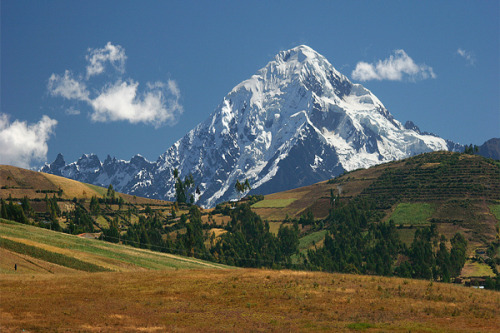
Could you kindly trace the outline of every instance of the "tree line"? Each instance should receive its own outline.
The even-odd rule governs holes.
[[[413,278],[432,279],[447,282],[460,275],[461,270],[465,263],[466,257],[467,242],[460,232],[455,234],[451,241],[451,251],[447,250],[446,239],[442,234],[439,238],[435,224],[416,230],[413,241],[409,248],[400,240],[396,227],[392,221],[385,223],[378,221],[374,203],[365,198],[360,200],[355,199],[348,203],[331,210],[330,214],[325,222],[328,226],[328,231],[322,248],[309,250],[304,265],[309,269],[326,271],[408,277]],[[439,239],[439,246],[435,247]]]

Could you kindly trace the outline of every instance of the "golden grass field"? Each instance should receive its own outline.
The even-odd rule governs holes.
[[[26,196],[31,199],[43,199],[47,195],[52,198],[53,193],[44,193],[40,191],[54,191],[63,190],[60,199],[89,199],[94,196],[101,198],[105,196],[108,189],[94,185],[83,183],[70,179],[50,174],[28,170],[8,165],[0,165],[0,183],[3,187],[0,193],[0,198],[7,199],[10,195],[14,198],[22,198]],[[143,198],[121,193],[116,194],[123,198],[125,202],[142,205],[148,204],[152,206],[157,205],[161,206],[170,205],[171,202],[154,199]]]
[[[286,332],[319,331],[354,332],[360,330],[368,332],[498,332],[500,328],[500,293],[454,285],[407,279],[312,272],[278,271],[251,269],[233,270],[187,270],[108,273],[0,275],[1,300],[0,305],[1,332],[87,331],[92,332],[256,332],[271,331]]]

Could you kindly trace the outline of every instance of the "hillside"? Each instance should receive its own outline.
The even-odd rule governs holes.
[[[43,199],[47,195],[51,196],[56,195],[58,199],[66,200],[79,199],[89,200],[94,196],[101,198],[105,196],[107,192],[107,188],[84,183],[63,177],[55,175],[25,169],[8,165],[0,165],[0,185],[1,189],[0,194],[0,199],[6,199],[10,197],[19,199],[25,196],[32,200],[35,199]],[[141,204],[170,204],[168,202],[152,199],[143,198],[121,193],[116,193],[127,202]]]
[[[2,330],[7,332],[28,331],[125,331],[170,332],[175,331],[220,332],[278,331],[282,332],[317,331],[354,332],[360,330],[371,332],[495,332],[500,330],[498,292],[466,288],[461,286],[418,280],[313,272],[240,269],[236,270],[198,270],[158,271],[61,275],[0,275],[0,287],[2,294],[0,313]]]
[[[375,203],[375,213],[381,221],[392,221],[396,224],[399,237],[408,247],[413,240],[416,230],[433,225],[437,227],[437,234],[450,239],[458,232],[463,234],[468,242],[467,254],[470,259],[463,269],[462,276],[471,276],[494,275],[488,266],[482,262],[490,258],[497,261],[496,267],[498,268],[498,244],[500,225],[500,163],[480,156],[446,152],[432,152],[397,161],[347,173],[335,179],[288,191],[266,195],[263,200],[252,205],[252,210],[270,223],[272,229],[277,230],[282,223],[302,217],[310,212],[319,223],[328,216],[331,206],[365,198]],[[320,248],[327,231],[319,225],[315,227],[302,229],[300,250],[303,254],[308,249]],[[338,200],[333,204],[332,199]]]
[[[287,191],[264,195],[265,199],[253,205],[253,210],[265,219],[283,221],[286,215],[290,217],[298,217],[307,210],[311,210],[316,218],[321,219],[327,217],[330,204],[331,190],[336,195],[340,193],[341,200],[349,200],[359,195],[366,196],[375,196],[380,204],[380,209],[387,209],[389,214],[391,209],[396,203],[409,201],[422,202],[440,202],[456,199],[467,199],[493,201],[500,201],[500,164],[476,155],[470,155],[446,152],[433,152],[415,156],[404,160],[386,163],[366,169],[361,169],[346,173],[334,179]]]
[[[205,262],[201,260],[141,249],[66,234],[0,219],[0,255],[2,259],[0,263],[0,274],[36,274],[40,273],[65,274],[87,272],[119,272],[152,270],[189,269],[221,268],[226,266]],[[14,270],[14,265],[17,265],[17,270]]]

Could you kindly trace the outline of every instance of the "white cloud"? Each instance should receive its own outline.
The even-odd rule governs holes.
[[[170,124],[174,124],[177,116],[183,112],[182,106],[179,105],[178,100],[180,96],[177,90],[171,88],[171,84],[176,88],[175,82],[170,81],[167,86],[160,82],[153,84],[148,84],[147,90],[140,97],[138,91],[139,83],[131,80],[127,82],[117,81],[115,84],[105,87],[99,96],[92,100],[90,103],[94,110],[91,115],[91,119],[96,122],[117,121],[128,121],[133,124],[143,122],[141,123],[151,124],[157,127],[166,122]]]
[[[372,64],[364,62],[359,62],[351,75],[353,79],[362,81],[375,80],[387,80],[400,81],[404,79],[408,79],[412,81],[432,78],[436,78],[436,75],[431,67],[424,64],[417,65],[412,58],[408,56],[404,50],[397,50],[388,58],[383,60],[379,60],[376,64]]]
[[[184,111],[180,103],[181,93],[175,81],[170,79],[165,83],[161,82],[147,83],[144,91],[139,91],[139,83],[131,79],[126,80],[118,79],[113,82],[109,82],[100,89],[88,90],[87,85],[91,77],[104,72],[106,62],[110,62],[116,69],[124,73],[126,56],[124,50],[121,46],[108,43],[103,49],[89,49],[89,53],[86,58],[88,62],[86,69],[87,73],[86,77],[79,76],[76,80],[70,71],[66,70],[63,76],[54,74],[49,78],[48,89],[52,96],[57,96],[72,100],[86,102],[92,109],[90,116],[91,120],[96,122],[127,121],[133,124],[142,123],[148,124],[158,127],[165,123],[171,125],[175,124],[179,115]],[[73,115],[81,113],[72,107],[66,110],[66,114]]]
[[[81,112],[78,110],[72,107],[69,107],[71,108],[65,110],[65,113],[68,115],[79,115]]]
[[[458,48],[456,52],[459,55],[465,59],[468,63],[470,65],[474,66],[475,64],[475,60],[476,60],[474,55],[472,52],[465,50],[461,48]]]
[[[59,96],[70,100],[73,99],[85,101],[88,101],[89,97],[89,92],[88,92],[85,84],[79,80],[74,79],[70,71],[66,70],[63,77],[53,73],[49,79],[48,85],[48,89],[52,96]]]
[[[0,164],[7,164],[25,168],[29,168],[32,163],[37,161],[42,162],[46,161],[46,157],[48,149],[47,142],[51,134],[53,134],[58,121],[44,115],[38,123],[29,125],[24,121],[15,120],[12,124],[6,114],[0,113]]]
[[[91,78],[89,77],[100,74],[104,72],[106,62],[110,62],[113,67],[120,72],[124,73],[125,69],[125,65],[126,57],[124,48],[119,45],[114,45],[108,42],[104,48],[98,49],[88,49],[88,54],[85,59],[89,62],[86,69],[87,71],[87,78]]]

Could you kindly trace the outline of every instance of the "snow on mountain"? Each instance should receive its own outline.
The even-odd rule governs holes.
[[[457,149],[455,145],[433,134],[422,132],[412,122],[405,127],[390,114],[378,98],[361,85],[352,83],[340,73],[322,56],[308,46],[303,45],[279,53],[275,58],[253,76],[234,87],[210,116],[173,145],[153,163],[137,155],[129,162],[108,158],[102,164],[95,155],[84,155],[76,162],[61,167],[62,156],[53,163],[44,167],[44,172],[59,173],[63,176],[106,186],[111,182],[118,191],[149,197],[168,199],[174,199],[174,180],[171,170],[178,168],[181,178],[191,173],[201,192],[197,199],[199,204],[211,207],[219,202],[239,197],[234,187],[236,181],[248,179],[252,187],[252,193],[271,193],[310,184],[337,176],[343,172],[403,158],[428,151]]]

